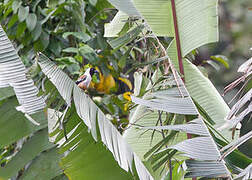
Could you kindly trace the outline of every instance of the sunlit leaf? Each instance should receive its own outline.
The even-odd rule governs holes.
[[[35,27],[37,22],[37,18],[36,14],[32,13],[31,13],[27,16],[26,21],[27,28],[30,30],[28,31],[32,31]]]
[[[153,179],[141,161],[131,149],[117,130],[111,122],[107,119],[105,115],[94,103],[89,96],[84,93],[75,83],[53,63],[47,58],[43,55],[40,55],[40,59],[39,63],[42,70],[53,83],[56,87],[63,98],[69,103],[73,92],[73,100],[75,104],[78,114],[85,124],[91,130],[94,140],[87,144],[93,144],[97,139],[100,144],[102,141],[110,151],[118,163],[120,167],[126,171],[130,170],[133,174],[133,162],[137,173],[140,179]],[[78,144],[75,144],[71,149],[80,150]],[[99,127],[99,137],[96,139],[95,135]],[[81,147],[81,151],[83,150]]]
[[[108,0],[111,4],[121,11],[131,16],[140,16],[140,15],[135,6],[134,7],[134,3],[133,0],[126,0],[128,1],[120,0],[121,1],[115,0]]]
[[[138,26],[124,35],[115,39],[114,39],[110,41],[107,42],[111,45],[112,48],[116,49],[134,40],[135,40],[135,39],[141,32],[144,27],[143,25],[140,25]]]
[[[174,33],[173,22],[171,6],[171,2],[167,0],[133,0],[136,7],[143,17],[147,22],[153,32],[158,36],[165,36],[174,37]]]
[[[224,119],[226,118],[228,113],[230,110],[228,106],[220,95],[219,93],[208,78],[204,76],[198,68],[190,62],[188,60],[184,59],[183,63],[185,74],[185,84],[188,91],[193,100],[197,102],[205,111],[211,118],[215,123],[215,127],[218,127],[225,123]],[[167,52],[172,62],[178,71],[178,68],[179,70],[177,57],[176,46],[175,41],[173,41],[168,48]],[[231,137],[230,133],[227,129],[221,132],[227,138],[231,139]]]
[[[67,48],[62,50],[63,52],[70,53],[78,53],[78,48],[69,47]]]
[[[13,13],[16,14],[18,10],[22,3],[23,2],[15,0],[12,4]]]
[[[129,16],[121,11],[119,11],[115,16],[111,22],[104,25],[104,37],[118,37],[118,35],[124,26]]]
[[[249,179],[251,179],[252,177],[252,164],[251,164],[246,168],[239,174],[237,174],[239,175],[235,177],[235,180],[240,179],[244,180]]]
[[[85,43],[86,42],[89,40],[90,40],[91,37],[85,33],[81,32],[65,32],[65,34],[64,32],[62,36],[64,39],[68,39],[66,38],[71,35],[79,39],[83,42]]]
[[[40,60],[39,64],[41,67],[43,71],[48,77],[55,85],[57,89],[61,92],[62,92],[61,95],[68,105],[70,106],[73,86],[75,83],[67,76],[60,70],[57,67],[53,62],[49,61],[47,57],[42,54],[40,54]],[[53,75],[57,73],[57,77]]]
[[[214,42],[218,41],[218,29],[217,6],[217,0],[210,1],[206,0],[177,0],[175,2],[177,18],[177,22],[179,31],[179,35],[181,46],[182,56],[184,57],[193,50],[205,44]],[[133,17],[141,15],[141,18],[145,19],[147,23],[153,32],[158,36],[167,36],[174,37],[174,29],[171,4],[171,1],[163,0],[136,0],[118,1],[110,0],[111,3],[118,9],[122,11],[128,15]]]
[[[167,97],[164,99],[159,98],[155,99],[147,100],[142,99],[132,96],[132,100],[134,103],[146,106],[156,110],[160,110],[172,113],[183,114],[187,114],[196,115],[197,113],[198,112],[191,108],[192,107],[192,103],[190,98],[183,98]]]
[[[238,72],[240,72],[247,73],[251,71],[252,65],[252,58],[251,58],[245,62],[238,68]]]
[[[37,112],[41,110],[45,107],[45,103],[43,98],[37,96],[38,92],[38,90],[31,79],[28,80],[26,76],[26,70],[24,65],[22,62],[13,46],[3,30],[1,26],[0,28],[0,35],[1,39],[0,52],[0,87],[6,87],[10,86],[13,87],[18,100],[22,107],[22,110],[26,113],[31,114]]]
[[[143,106],[168,112],[179,113],[186,114],[185,108],[182,112],[175,111],[171,111],[170,107],[176,106],[175,100],[181,104],[175,109],[182,109],[186,107],[194,112],[194,114],[198,116],[197,120],[190,121],[189,124],[181,125],[161,126],[156,125],[151,127],[142,127],[142,124],[139,125],[139,129],[148,130],[152,129],[157,131],[162,132],[162,130],[177,130],[183,131],[189,133],[201,135],[199,137],[195,137],[191,139],[184,140],[176,144],[168,146],[166,137],[163,131],[163,141],[161,141],[152,148],[152,152],[146,152],[150,154],[160,149],[158,158],[159,162],[153,166],[154,170],[162,167],[172,156],[167,155],[169,149],[174,149],[184,153],[180,155],[199,160],[210,161],[216,164],[220,156],[220,153],[212,137],[195,106],[184,85],[183,82],[174,69],[173,78],[167,75],[163,77],[166,81],[160,82],[160,87],[163,87],[166,83],[166,89],[157,89],[155,93],[155,86],[151,88],[154,92],[148,93],[144,98],[140,99],[141,98],[132,97],[132,101]],[[134,131],[128,129],[124,135],[125,137],[129,136],[128,141],[137,143],[135,139],[141,138],[143,141],[142,134],[147,133],[145,132],[137,135]],[[221,163],[222,168],[218,169],[220,170],[214,174],[215,177],[220,174],[226,177],[230,174],[229,173],[223,161]],[[186,103],[180,100],[187,98],[190,100],[190,103]],[[196,173],[198,177],[199,175],[197,169],[191,169],[192,173]],[[161,121],[160,119],[164,119],[160,115],[156,118],[156,122]],[[140,120],[138,120],[134,122],[135,125],[139,124]],[[154,115],[155,111],[149,113]],[[208,176],[209,172],[204,175]],[[134,129],[134,126],[129,128]],[[157,85],[158,87],[158,83],[153,83]],[[155,158],[155,153],[153,154],[154,158]],[[171,101],[172,97],[174,101]],[[143,116],[138,118],[144,118]],[[167,139],[169,136],[167,134]],[[144,114],[143,112],[140,114]]]
[[[203,121],[199,119],[195,119],[186,124],[170,125],[159,126],[147,127],[140,128],[140,129],[144,129],[161,130],[169,130],[182,131],[190,134],[194,134],[203,136],[207,136],[209,135],[207,130],[205,126],[203,126]]]
[[[19,9],[18,14],[18,18],[20,22],[23,22],[27,17],[29,13],[29,6],[23,7],[24,6],[20,6]]]
[[[187,159],[186,164],[188,168],[187,171],[189,172],[184,176],[187,177],[207,177],[211,178],[218,177],[226,177],[228,176],[224,175],[223,169],[227,169],[226,168],[222,162],[214,161],[215,162],[209,161],[200,161],[192,160],[188,160]]]
[[[54,13],[57,9],[56,8],[52,10],[51,9],[51,13],[50,11],[47,16],[41,21],[41,25],[43,25]]]
[[[223,151],[224,153],[221,158],[222,159],[226,157],[228,155],[233,151],[239,147],[240,145],[244,143],[248,140],[252,138],[252,129],[251,131],[244,135],[239,138],[233,142],[232,142],[226,146],[221,149],[222,153]]]

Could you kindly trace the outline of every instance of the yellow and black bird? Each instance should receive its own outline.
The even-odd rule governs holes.
[[[125,100],[131,101],[130,95],[132,94],[131,92],[133,88],[132,85],[131,81],[125,78],[121,77],[115,78],[110,74],[104,76],[98,68],[96,68],[92,67],[87,69],[83,75],[79,77],[76,83],[80,88],[84,90],[93,89],[98,93],[101,94],[115,94],[117,95],[122,94]],[[96,76],[96,79],[98,79],[98,82],[93,82],[93,76]]]

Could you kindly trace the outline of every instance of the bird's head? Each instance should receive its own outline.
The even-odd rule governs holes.
[[[80,84],[80,83],[88,80],[88,82],[89,80],[88,85],[91,80],[95,81],[95,83],[99,82],[99,71],[98,71],[94,68],[88,68],[82,76],[80,76],[80,77],[76,82],[77,85]]]
[[[100,80],[100,78],[99,71],[98,71],[94,68],[90,68],[89,73],[92,78],[92,81],[93,79],[94,83],[98,83]]]
[[[99,72],[94,68],[90,68],[89,71],[89,73],[92,77],[94,74],[98,74],[99,76]]]

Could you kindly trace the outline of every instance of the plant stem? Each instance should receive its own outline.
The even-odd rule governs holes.
[[[175,4],[175,0],[171,0],[172,11],[173,17],[174,26],[175,34],[176,44],[178,57],[179,69],[182,76],[182,79],[185,84],[185,82],[184,69],[182,60],[181,47],[179,35],[179,33],[177,21],[176,8]],[[192,138],[191,134],[188,134],[187,132],[187,137],[188,139]],[[192,180],[196,180],[198,178],[192,178]],[[186,117],[186,122],[188,122],[188,120]]]
[[[180,40],[179,35],[179,33],[177,21],[176,9],[175,4],[175,0],[171,0],[172,9],[173,19],[174,25],[175,35],[177,50],[178,57],[179,67],[180,72],[182,75],[182,80],[185,81],[184,78],[184,71],[182,59],[181,48]]]

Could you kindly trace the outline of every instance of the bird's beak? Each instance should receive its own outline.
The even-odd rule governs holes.
[[[77,79],[79,80],[75,81],[76,85],[77,85],[85,80],[85,78],[81,78],[83,79]]]

